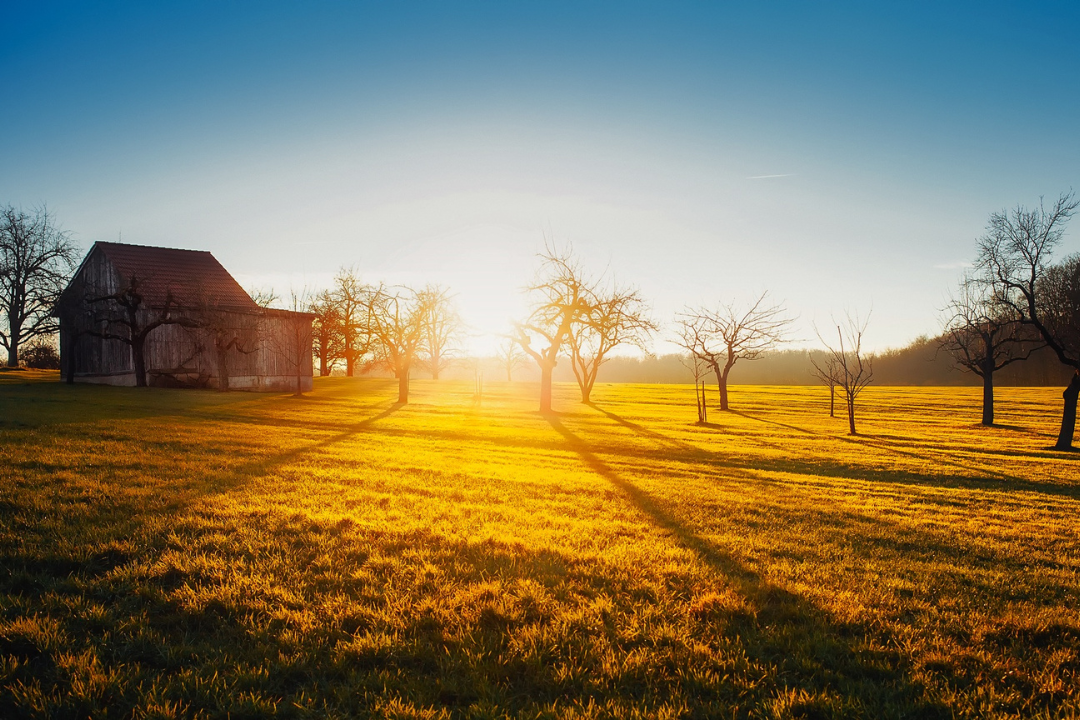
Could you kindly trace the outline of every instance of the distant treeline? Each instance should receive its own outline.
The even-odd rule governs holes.
[[[981,385],[981,379],[959,367],[948,352],[939,349],[939,340],[923,336],[903,348],[884,351],[873,357],[874,385],[974,385]],[[811,353],[818,359],[825,357],[822,351],[782,350],[768,353],[758,360],[739,362],[731,372],[731,382],[737,384],[782,385],[812,385],[820,383],[812,375]],[[659,383],[664,384],[693,383],[693,376],[678,353],[650,357],[613,357],[600,368],[598,382],[621,383]],[[1051,351],[1039,350],[1026,361],[1014,363],[995,373],[995,384],[1002,386],[1066,386],[1073,371],[1060,363]],[[506,380],[505,364],[493,357],[480,360],[463,360],[446,375],[458,379],[471,378],[478,368],[488,380]],[[514,370],[513,379],[523,381],[538,381],[540,372],[531,361]],[[569,362],[563,359],[555,369],[554,380],[562,382],[574,382]]]

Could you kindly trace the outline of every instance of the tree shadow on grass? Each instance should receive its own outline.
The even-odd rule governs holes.
[[[665,530],[734,587],[749,603],[752,613],[731,625],[731,637],[745,648],[747,654],[770,668],[770,684],[779,689],[804,691],[811,698],[796,715],[828,717],[859,708],[861,712],[876,716],[916,714],[921,717],[948,716],[947,708],[930,700],[922,687],[913,682],[905,666],[906,661],[898,652],[872,649],[865,640],[874,632],[862,624],[837,622],[824,611],[798,595],[772,583],[731,555],[699,536],[647,492],[623,477],[598,457],[586,443],[566,427],[556,416],[547,416],[547,421],[592,472],[614,485],[655,525]],[[890,638],[879,638],[878,648],[894,646]]]
[[[250,485],[303,456],[346,440],[368,430],[374,424],[400,410],[401,404],[395,403],[377,414],[350,425],[321,440],[233,466],[222,472],[189,475],[165,482],[168,493],[147,504],[142,496],[126,497],[116,493],[110,494],[105,488],[92,502],[79,495],[67,498],[58,493],[52,501],[57,507],[41,508],[38,504],[4,499],[0,503],[0,528],[14,522],[34,529],[51,513],[70,511],[77,514],[77,525],[88,528],[109,527],[114,535],[136,537],[147,515],[169,514],[177,516],[205,497],[231,491]],[[114,538],[101,547],[75,546],[66,554],[53,553],[28,557],[18,550],[24,543],[0,543],[0,567],[6,568],[12,585],[20,592],[40,593],[61,578],[95,577],[136,559],[135,553]],[[61,468],[46,466],[39,470],[50,473]],[[16,469],[24,471],[27,464],[23,463]]]

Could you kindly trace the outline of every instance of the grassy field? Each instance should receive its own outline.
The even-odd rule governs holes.
[[[829,419],[821,388],[734,387],[732,413],[711,412],[709,425],[695,425],[692,387],[630,385],[597,387],[592,408],[575,402],[573,387],[557,388],[558,416],[535,413],[535,386],[491,384],[478,404],[468,384],[414,382],[412,405],[396,407],[394,381],[323,379],[308,397],[66,386],[47,374],[8,373],[0,382],[0,717],[778,717],[1073,717],[1080,713],[1080,455],[1053,453],[1060,390],[999,389],[998,428],[979,427],[977,388],[871,388],[860,408],[860,437],[848,438],[844,419]]]

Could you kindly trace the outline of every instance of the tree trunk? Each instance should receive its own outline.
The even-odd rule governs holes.
[[[300,374],[297,374],[296,379],[296,385],[295,396],[302,396],[302,378]]]
[[[541,369],[540,404],[540,413],[551,413],[552,401],[552,367],[544,364]]]
[[[727,381],[728,379],[727,372],[717,374],[718,384],[720,399],[720,410],[725,411],[729,410]]]
[[[21,333],[19,328],[13,327],[13,322],[9,332],[9,339],[8,358],[7,363],[9,367],[17,367],[19,363],[19,347],[21,340]]]
[[[982,371],[983,387],[982,424],[985,426],[992,426],[994,422],[994,400],[993,367],[984,367]]]
[[[833,418],[835,417],[835,384],[831,383],[829,384],[830,396],[830,417]]]
[[[407,404],[409,396],[409,371],[398,372],[399,388],[398,404]]]
[[[441,359],[439,352],[433,352],[431,359],[431,369],[432,379],[436,381],[439,380],[439,370]]]
[[[847,400],[847,405],[849,425],[849,435],[857,435],[855,421],[855,409],[854,398],[849,396]]]
[[[585,404],[589,404],[591,400],[591,392],[594,382],[585,377],[580,384],[581,396],[581,402]]]
[[[146,387],[147,383],[144,350],[144,338],[136,336],[132,339],[131,346],[136,383],[136,387]]]
[[[512,382],[512,368],[508,367],[507,370],[507,381],[508,383]]]
[[[227,349],[218,348],[216,348],[218,371],[219,380],[218,389],[222,392],[226,392],[230,389],[229,384],[230,379],[229,374],[227,360]]]
[[[327,352],[320,353],[320,377],[326,377],[329,373]]]
[[[1071,450],[1075,428],[1078,396],[1080,396],[1080,369],[1074,373],[1068,386],[1063,393],[1064,405],[1061,427],[1055,449],[1060,450]]]

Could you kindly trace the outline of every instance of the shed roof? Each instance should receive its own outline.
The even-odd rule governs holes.
[[[174,302],[181,306],[194,307],[208,301],[218,307],[246,311],[258,311],[259,307],[246,292],[210,252],[170,248],[135,245],[98,241],[93,248],[102,252],[124,280],[134,277],[140,279],[140,290],[146,303],[153,306],[163,304],[170,293]]]

